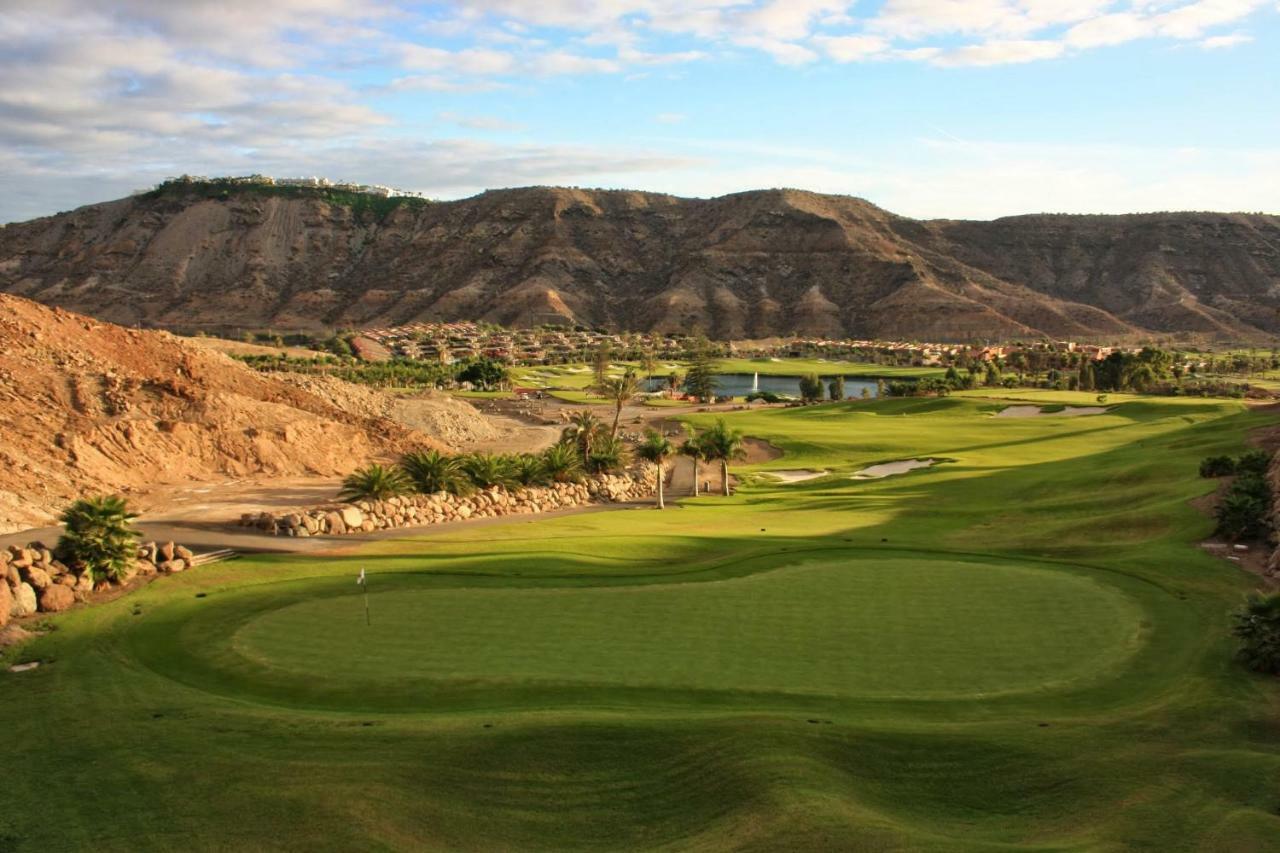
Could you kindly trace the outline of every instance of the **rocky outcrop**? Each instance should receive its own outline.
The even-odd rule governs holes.
[[[1106,338],[1183,332],[1241,340],[1280,332],[1280,217],[1258,214],[1166,213],[1123,216],[1018,216],[983,222],[914,220],[894,215],[861,199],[792,190],[762,190],[708,199],[688,199],[653,193],[540,187],[494,191],[458,201],[398,207],[375,215],[316,197],[235,192],[216,198],[194,186],[167,189],[0,228],[0,289],[121,323],[192,329],[372,327],[420,320],[482,320],[512,325],[564,322],[631,330],[688,331],[697,326],[716,338],[806,335],[962,340],[1037,336]]]
[[[543,487],[530,487],[512,490],[494,486],[464,497],[444,492],[396,497],[380,501],[359,501],[352,504],[334,504],[282,513],[247,513],[241,516],[241,524],[270,534],[300,537],[356,534],[394,528],[423,526],[453,521],[545,512],[597,503],[623,502],[650,496],[654,493],[653,478],[641,472],[593,477],[583,483],[564,483]]]
[[[56,613],[67,610],[78,602],[89,601],[92,594],[118,588],[137,577],[180,572],[199,564],[202,560],[189,549],[171,542],[162,544],[146,543],[139,546],[134,564],[118,582],[104,580],[95,582],[87,572],[79,571],[62,563],[42,542],[32,542],[25,546],[12,546],[0,550],[0,628],[12,618],[21,618],[40,612]]]

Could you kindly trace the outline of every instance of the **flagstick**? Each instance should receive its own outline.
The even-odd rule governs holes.
[[[366,624],[367,626],[371,625],[370,618],[367,575],[363,583],[362,582],[366,619]]]

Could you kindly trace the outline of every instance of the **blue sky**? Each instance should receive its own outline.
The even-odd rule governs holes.
[[[9,0],[0,17],[0,222],[24,219],[122,195],[178,173],[316,175],[403,187],[450,199],[497,187],[537,184],[626,187],[701,197],[776,185],[858,195],[896,212],[917,217],[986,218],[1035,211],[1100,212],[1199,209],[1280,211],[1280,3],[1266,0],[888,0],[880,2],[709,0],[491,0],[462,4],[362,0],[186,1]]]

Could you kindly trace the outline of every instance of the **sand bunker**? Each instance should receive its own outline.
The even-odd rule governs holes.
[[[995,417],[1010,418],[1053,417],[1065,417],[1102,414],[1108,410],[1104,407],[1096,406],[1078,407],[1066,406],[1060,410],[1052,411],[1043,411],[1040,406],[1030,405],[1018,405],[1008,407],[997,413]]]
[[[761,472],[759,473],[776,479],[784,483],[791,483],[802,482],[823,477],[830,473],[829,471],[817,471],[805,469],[795,469],[793,470],[776,470]]]
[[[927,468],[937,463],[935,459],[910,459],[872,465],[857,472],[850,478],[855,479],[875,479],[905,473],[918,468]]]

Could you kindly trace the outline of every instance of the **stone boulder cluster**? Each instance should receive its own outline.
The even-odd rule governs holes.
[[[57,559],[51,550],[39,541],[24,546],[11,546],[0,551],[0,628],[12,618],[19,618],[41,612],[54,613],[66,610],[78,602],[86,601],[93,592],[110,588],[113,584],[107,581],[94,581],[88,572],[78,572]],[[168,574],[182,571],[196,564],[196,556],[188,548],[170,542],[165,544],[147,543],[139,546],[137,558],[134,565],[121,581],[127,582],[140,575]]]
[[[241,524],[274,535],[294,536],[341,535],[404,527],[420,526],[460,520],[538,513],[598,503],[623,502],[651,496],[654,492],[653,478],[638,472],[594,477],[582,483],[560,483],[543,487],[528,487],[512,490],[495,486],[464,497],[443,492],[395,497],[384,500],[363,500],[348,504],[335,504],[277,514],[265,512],[242,514]]]

